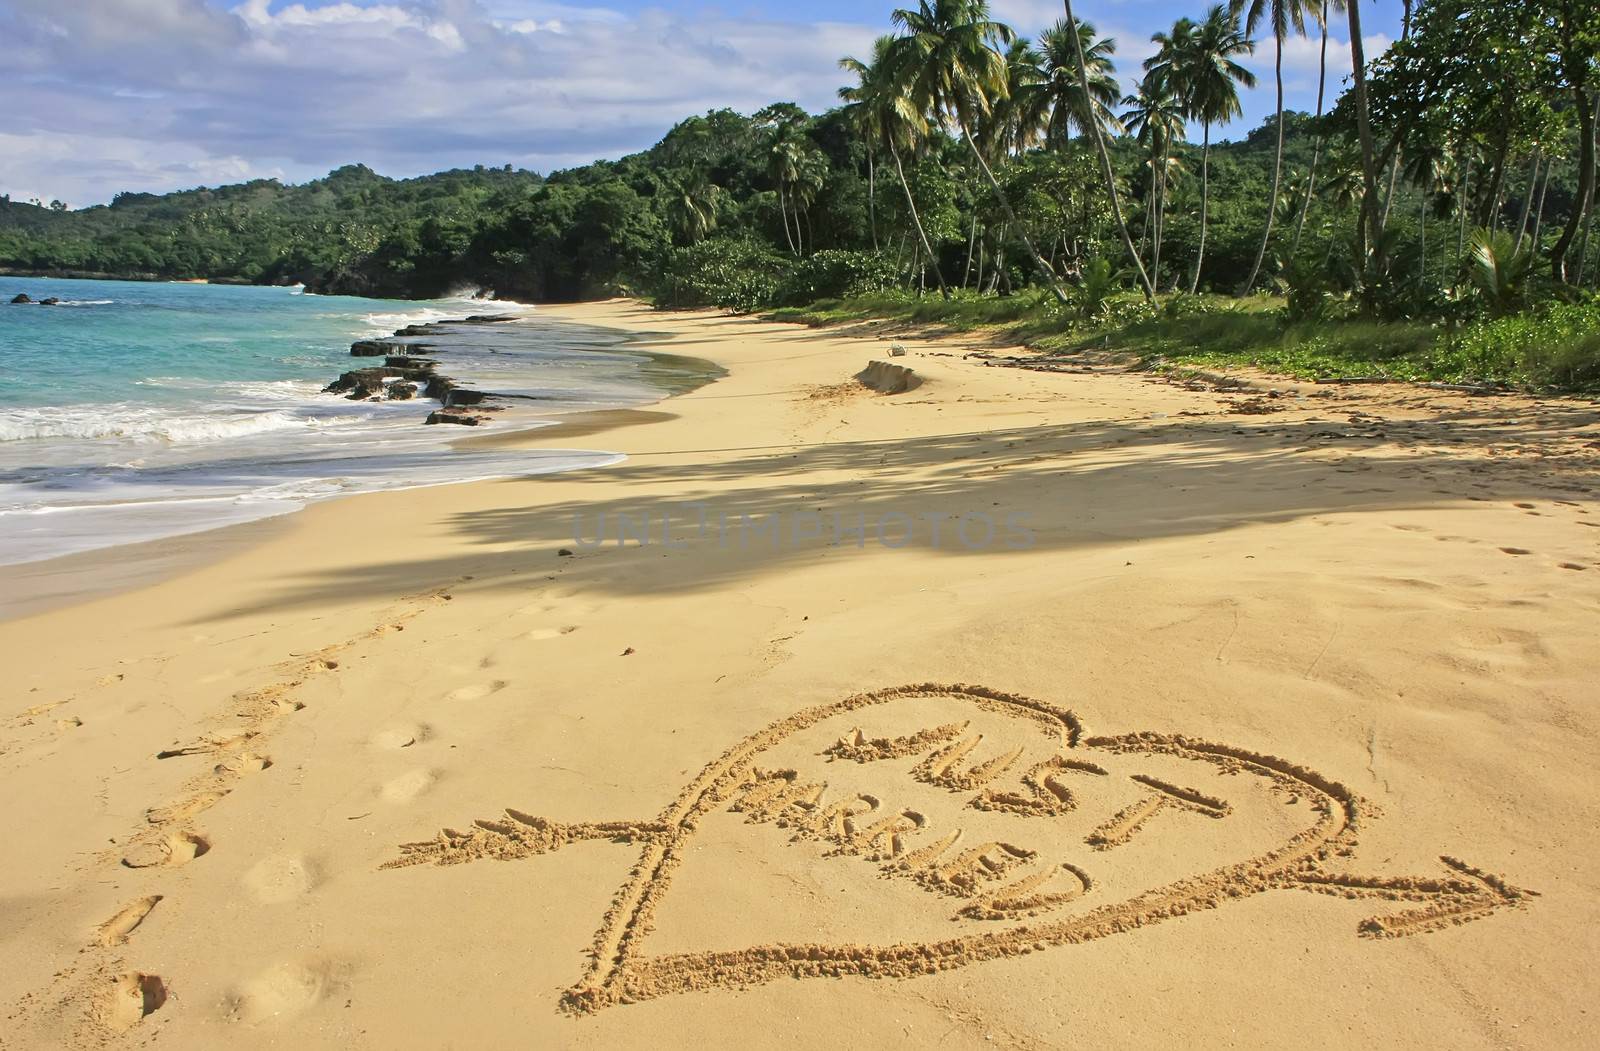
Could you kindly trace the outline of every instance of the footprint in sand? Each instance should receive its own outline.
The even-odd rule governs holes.
[[[304,1012],[330,997],[347,982],[349,966],[325,960],[282,962],[239,986],[227,1000],[226,1015],[229,1020],[248,1025],[291,1018]]]
[[[208,853],[211,848],[210,841],[202,835],[192,832],[178,832],[162,838],[139,843],[130,848],[122,860],[122,865],[129,868],[168,867],[180,867]]]
[[[320,883],[315,867],[305,858],[293,855],[279,855],[262,859],[249,869],[244,878],[243,883],[255,899],[265,904],[280,904],[306,895]]]
[[[1530,550],[1516,547],[1500,547],[1500,551],[1509,555],[1518,556],[1528,555],[1532,553]]]
[[[579,629],[575,626],[568,626],[557,628],[541,628],[530,630],[521,637],[528,641],[541,641],[561,637],[572,633]]]
[[[248,753],[234,757],[216,765],[212,773],[220,776],[241,776],[263,771],[273,766],[273,760],[269,757]]]
[[[164,980],[159,976],[137,972],[127,972],[112,979],[108,988],[101,991],[91,1009],[92,1017],[102,1025],[116,1032],[125,1032],[164,1005],[169,993]]]
[[[423,724],[409,724],[389,727],[379,731],[369,739],[369,746],[378,750],[397,750],[414,746],[427,740],[433,736],[431,728]]]
[[[452,702],[467,702],[480,700],[499,692],[507,687],[509,683],[503,680],[496,680],[487,684],[475,684],[461,687],[446,694],[445,700]]]
[[[437,772],[426,769],[417,769],[401,775],[387,782],[381,787],[379,794],[384,801],[397,804],[408,803],[430,789],[438,779]]]
[[[151,895],[129,903],[97,928],[97,941],[101,946],[110,947],[124,944],[132,933],[144,920],[159,902],[164,899],[162,895]]]
[[[1580,564],[1569,562],[1559,563],[1559,568],[1572,571],[1586,571],[1588,568]]]

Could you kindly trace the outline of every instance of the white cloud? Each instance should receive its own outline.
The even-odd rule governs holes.
[[[223,10],[199,0],[99,0],[93,5],[46,0],[8,0],[0,9],[0,84],[8,109],[6,157],[0,163],[0,192],[40,186],[76,205],[104,200],[121,189],[166,190],[225,177],[278,173],[301,180],[355,160],[401,176],[458,165],[511,163],[543,170],[645,148],[683,117],[722,105],[751,110],[781,98],[819,109],[835,102],[838,56],[866,50],[875,31],[863,25],[781,23],[700,12],[691,18],[653,9],[626,17],[608,8],[521,0],[377,0],[371,3],[247,0]],[[127,47],[116,42],[136,37],[149,46]]]
[[[601,5],[519,0],[0,0],[0,90],[7,107],[0,191],[22,196],[22,187],[78,205],[103,201],[122,189],[157,191],[269,174],[299,181],[358,160],[389,174],[410,175],[481,162],[547,170],[643,149],[686,116],[724,105],[749,112],[774,100],[791,100],[818,111],[836,103],[840,55],[864,55],[883,25],[784,22],[705,10],[683,15],[653,8],[629,15]],[[1098,31],[1118,39],[1118,64],[1130,82],[1153,49],[1136,13],[1125,7],[1097,20]],[[1285,52],[1294,106],[1314,103],[1316,41],[1294,41]],[[1054,0],[996,0],[996,13],[1032,34],[1060,16]],[[1270,48],[1252,61],[1267,83],[1247,100],[1246,128],[1271,112]],[[1330,70],[1348,66],[1347,52],[1330,47]],[[1368,46],[1375,55],[1388,43],[1378,36]],[[1339,84],[1330,74],[1330,100]]]

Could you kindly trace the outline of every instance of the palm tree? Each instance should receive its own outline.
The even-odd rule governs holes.
[[[1353,84],[1363,183],[1362,209],[1358,224],[1358,243],[1369,244],[1376,264],[1381,267],[1383,251],[1382,226],[1376,205],[1378,196],[1375,149],[1371,126],[1364,48],[1361,32],[1359,0],[1346,0],[1352,58]]]
[[[665,197],[665,217],[676,234],[690,245],[701,240],[717,227],[717,207],[722,195],[722,188],[710,182],[702,169],[679,173],[665,173],[660,180]]]
[[[1052,148],[1061,149],[1069,143],[1074,133],[1089,137],[1093,121],[1102,129],[1121,130],[1121,125],[1112,108],[1122,102],[1123,92],[1112,57],[1117,47],[1112,38],[1095,38],[1095,27],[1089,23],[1079,23],[1075,35],[1068,21],[1060,20],[1041,34],[1039,51],[1041,60],[1042,89],[1049,101],[1050,112],[1045,140]],[[1082,47],[1089,86],[1086,92],[1080,84],[1077,66],[1077,47]]]
[[[795,235],[790,229],[788,201],[789,188],[798,181],[803,158],[803,148],[795,133],[793,124],[783,123],[774,128],[767,156],[768,175],[777,186],[780,200],[780,211],[787,243],[791,252],[798,255],[800,247]],[[798,214],[795,225],[798,231]]]
[[[1009,27],[989,18],[988,0],[921,0],[916,10],[897,9],[891,19],[905,33],[895,44],[896,65],[905,72],[910,96],[938,120],[953,123],[968,144],[1011,227],[1017,230],[1039,273],[1062,304],[1069,301],[1054,271],[1038,252],[1023,226],[1018,222],[1009,201],[972,134],[972,129],[990,112],[994,101],[1003,98],[1007,87],[1006,59],[997,46],[1009,46],[1015,35]]]
[[[1323,0],[1317,20],[1320,27],[1321,42],[1319,60],[1319,82],[1316,115],[1319,124],[1324,112],[1330,12],[1344,9],[1344,0]],[[1298,215],[1291,251],[1298,251],[1312,198],[1315,190],[1317,169],[1325,137],[1319,128],[1315,140],[1303,202]]]
[[[861,126],[867,130],[869,143],[882,148],[892,157],[912,221],[922,247],[932,266],[941,295],[948,301],[950,293],[936,255],[928,239],[904,170],[902,154],[919,150],[926,139],[929,128],[924,114],[905,90],[894,64],[896,37],[885,35],[875,40],[871,64],[850,57],[840,60],[841,67],[856,74],[859,83],[851,90],[853,104],[861,106]]]
[[[1122,122],[1148,152],[1152,176],[1150,198],[1152,255],[1149,273],[1153,283],[1160,287],[1160,269],[1166,190],[1174,143],[1181,139],[1184,128],[1184,107],[1162,77],[1147,73],[1138,93],[1124,100],[1132,108],[1122,116]]]
[[[1272,188],[1269,200],[1275,204],[1278,199],[1281,184],[1284,136],[1283,45],[1291,30],[1298,35],[1304,35],[1306,16],[1315,11],[1310,0],[1232,0],[1234,14],[1244,13],[1244,27],[1247,35],[1253,34],[1264,16],[1269,19],[1275,43],[1276,114],[1277,136]],[[1261,244],[1249,275],[1238,291],[1240,296],[1248,294],[1258,275],[1270,241],[1275,219],[1275,208],[1269,206]]]
[[[1122,210],[1110,157],[1105,141],[1104,132],[1100,120],[1090,119],[1086,122],[1100,162],[1102,179],[1110,201],[1114,218],[1126,253],[1132,263],[1147,301],[1154,301],[1154,289],[1129,232]],[[1092,39],[1093,28],[1078,21],[1073,14],[1070,0],[1063,0],[1066,18],[1056,26],[1071,44],[1081,98],[1086,102],[1095,98],[1094,86],[1091,80],[1084,41],[1086,35]],[[1090,110],[1090,106],[1086,104],[1083,109]]]
[[[1201,200],[1199,242],[1189,287],[1191,294],[1197,291],[1204,258],[1209,216],[1209,167],[1210,133],[1214,124],[1225,124],[1241,114],[1239,87],[1254,88],[1257,78],[1236,59],[1254,52],[1254,44],[1241,31],[1238,17],[1219,4],[1212,7],[1199,25],[1182,18],[1164,39],[1160,33],[1151,39],[1163,46],[1148,66],[1151,73],[1159,78],[1168,78],[1185,103],[1188,118],[1201,121],[1203,129]]]

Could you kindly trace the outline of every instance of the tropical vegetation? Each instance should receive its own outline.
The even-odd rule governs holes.
[[[264,181],[164,195],[122,193],[108,206],[80,209],[0,199],[0,267],[18,271],[304,283],[323,291],[427,297],[470,286],[517,298],[568,299],[618,293],[646,296],[665,307],[711,306],[825,320],[872,311],[949,324],[1006,324],[1056,350],[1117,347],[1165,361],[1222,357],[1310,374],[1344,373],[1576,386],[1600,384],[1600,236],[1593,236],[1600,95],[1600,6],[1589,0],[1407,0],[1402,37],[1377,56],[1364,54],[1360,0],[1232,0],[1175,20],[1140,69],[1118,68],[1118,44],[1063,4],[1061,20],[1030,41],[995,18],[986,0],[926,0],[885,13],[890,30],[861,56],[843,58],[838,107],[817,115],[781,102],[748,116],[723,109],[684,120],[645,153],[547,175],[492,167],[396,181],[354,165],[299,187]],[[1284,108],[1284,51],[1301,35],[1320,50],[1321,75],[1314,114]],[[1272,54],[1274,115],[1239,139],[1225,140],[1255,79],[1246,62]],[[1329,68],[1330,31],[1352,42],[1349,69]]]

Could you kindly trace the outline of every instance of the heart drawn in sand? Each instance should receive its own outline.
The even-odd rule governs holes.
[[[1351,875],[1342,863],[1377,810],[1340,784],[1287,760],[1215,743],[1155,732],[1088,738],[1075,714],[1048,703],[976,686],[924,684],[865,693],[801,711],[754,734],[713,760],[656,819],[563,823],[515,811],[403,847],[388,867],[526,858],[590,839],[639,845],[640,857],[601,923],[587,971],[561,1000],[575,1014],[694,989],[747,986],[783,977],[907,977],[1119,934],[1261,892],[1290,889],[1403,903],[1358,925],[1364,938],[1420,934],[1525,904],[1534,894],[1448,856],[1433,876]],[[673,889],[715,909],[673,909]],[[706,921],[708,910],[734,925],[724,929]]]

